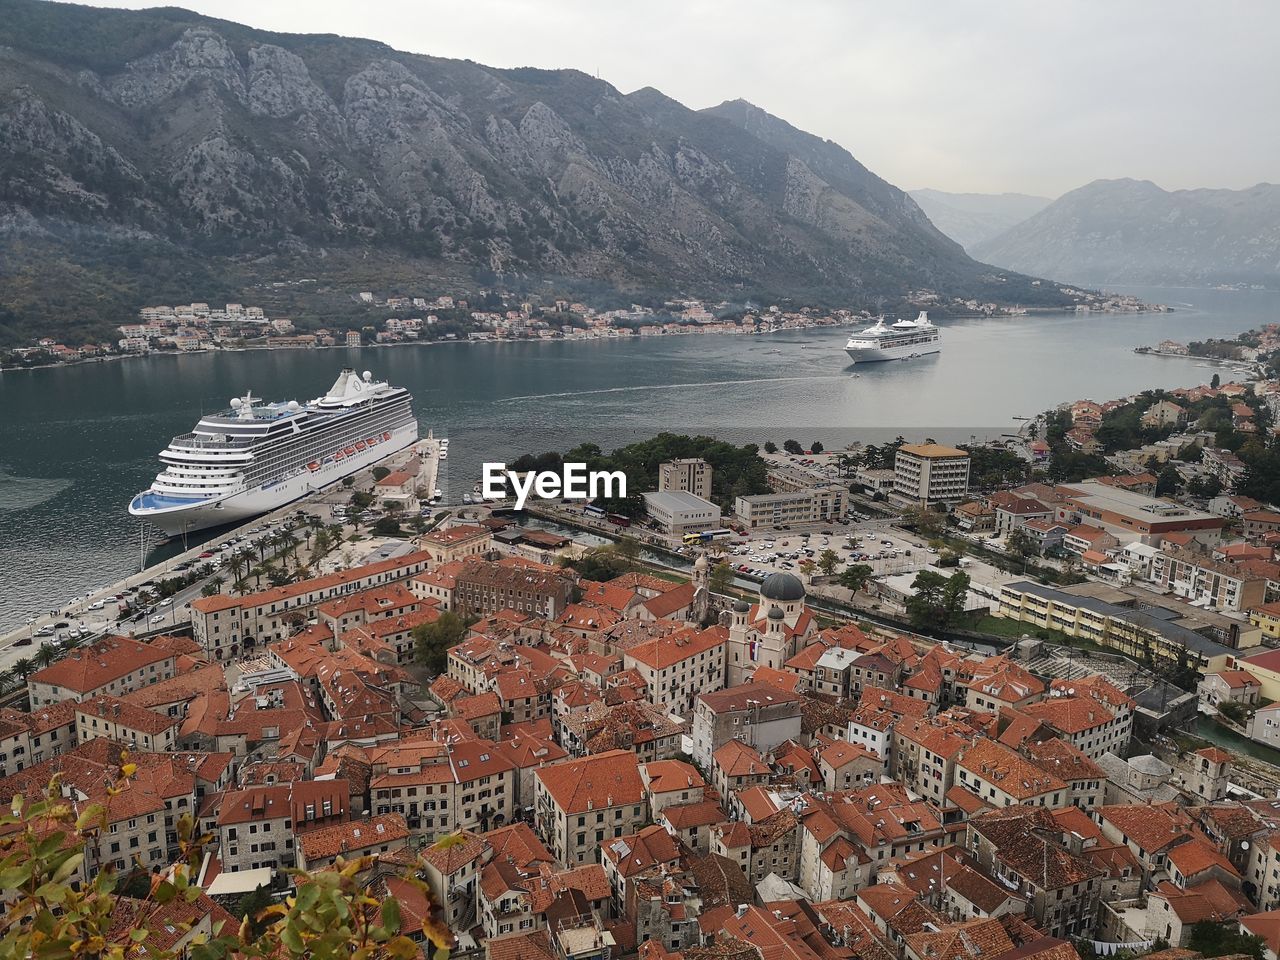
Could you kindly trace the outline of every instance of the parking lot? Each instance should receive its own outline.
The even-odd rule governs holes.
[[[831,523],[804,530],[782,530],[754,533],[747,537],[740,536],[713,547],[723,549],[725,559],[743,576],[761,578],[773,572],[801,572],[808,567],[807,560],[817,565],[828,549],[839,558],[832,572],[837,575],[851,566],[864,565],[871,568],[875,576],[914,571],[927,566],[932,559],[930,548],[879,521],[851,520],[847,524]],[[817,574],[822,572],[816,565],[812,572]]]

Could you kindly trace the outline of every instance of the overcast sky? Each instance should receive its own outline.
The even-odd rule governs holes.
[[[402,50],[473,60],[495,66],[571,67],[598,74],[625,92],[650,85],[694,108],[742,97],[804,129],[840,143],[874,171],[901,187],[1056,195],[1097,178],[1146,177],[1169,189],[1208,186],[1238,188],[1280,179],[1280,60],[1274,48],[1280,36],[1280,3],[1263,0],[1054,0],[643,0],[364,0],[172,0],[202,13],[277,31],[334,33],[378,39]],[[126,0],[93,0],[96,5],[138,8],[157,5]]]

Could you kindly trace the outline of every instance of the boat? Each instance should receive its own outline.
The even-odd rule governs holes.
[[[845,351],[855,363],[915,358],[940,352],[941,344],[940,331],[929,321],[927,312],[921,311],[916,320],[900,320],[890,325],[883,318],[879,318],[874,325],[859,333],[853,334],[846,343]]]
[[[409,391],[344,368],[327,393],[305,404],[295,400],[264,403],[250,392],[231,400],[228,410],[202,417],[191,432],[173,438],[159,456],[163,468],[149,488],[134,496],[128,512],[172,536],[233,523],[268,512],[337,481],[417,442],[418,428]],[[365,438],[376,432],[384,443],[370,447]]]

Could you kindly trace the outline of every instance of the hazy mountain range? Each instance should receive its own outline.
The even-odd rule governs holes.
[[[1167,191],[1147,180],[1098,180],[1066,194],[1005,232],[967,247],[976,258],[1008,268],[1090,285],[1121,282],[1180,285],[1252,284],[1274,287],[1280,285],[1280,185],[1262,184],[1243,190],[1207,189]]]
[[[547,278],[597,283],[602,289],[799,297],[862,304],[921,288],[1006,302],[1065,302],[1055,287],[985,268],[937,229],[908,195],[870,172],[841,146],[805,133],[741,100],[694,112],[650,87],[627,94],[581,72],[489,68],[475,63],[401,53],[377,42],[332,36],[267,33],[173,8],[132,12],[28,0],[0,0],[0,301],[17,314],[65,322],[117,322],[141,303],[230,297],[256,303],[244,286],[272,287],[283,276],[317,278],[320,289],[386,288],[392,276],[447,277],[458,283]]]
[[[1016,193],[989,194],[977,193],[953,193],[925,188],[908,192],[939,230],[959,243],[968,251],[983,242],[999,235],[1043,209],[1053,201],[1049,198]]]

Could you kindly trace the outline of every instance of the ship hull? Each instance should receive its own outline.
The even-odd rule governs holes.
[[[336,462],[323,462],[315,472],[304,466],[289,476],[259,487],[238,490],[222,495],[183,504],[155,507],[147,505],[147,493],[139,494],[129,506],[130,514],[149,523],[171,537],[211,528],[233,524],[270,512],[334,483],[410,446],[418,440],[417,422],[413,421],[394,430],[390,439]]]
[[[861,347],[846,347],[845,351],[854,363],[880,362],[906,359],[940,353],[940,341],[929,343],[922,343],[891,346]]]

